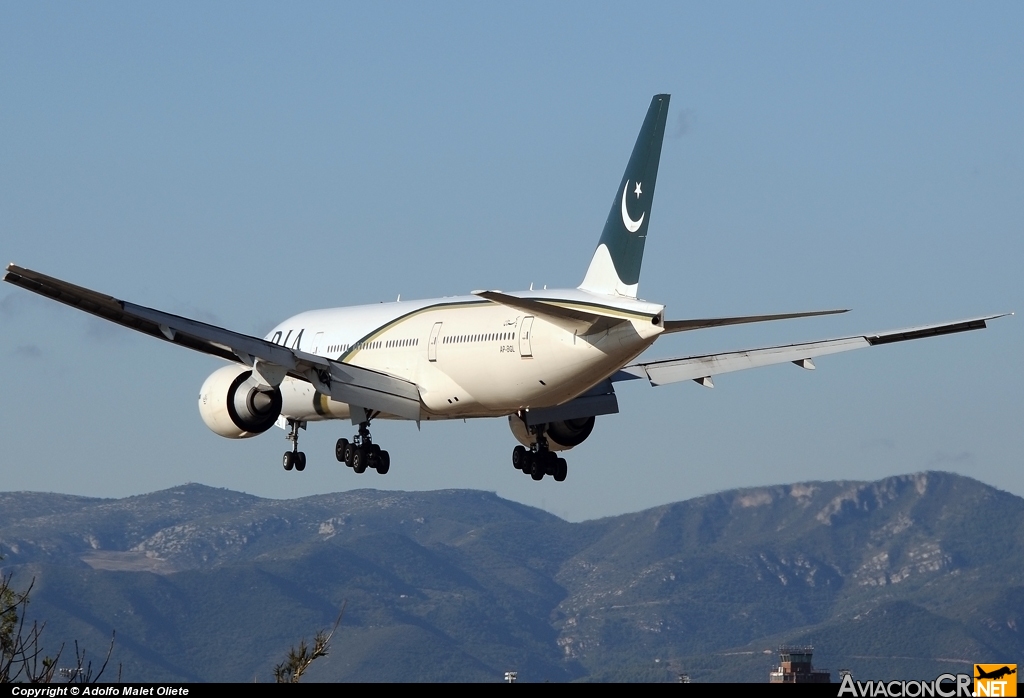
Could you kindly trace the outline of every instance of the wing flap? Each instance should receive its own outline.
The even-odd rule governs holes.
[[[639,365],[653,386],[688,380],[695,380],[725,373],[752,368],[813,358],[819,356],[871,346],[862,336],[844,339],[775,347],[655,362]]]
[[[525,423],[530,426],[564,420],[568,420],[619,413],[617,401],[611,379],[606,379],[581,395],[561,405],[545,408],[527,410],[524,416]]]
[[[330,381],[326,391],[334,400],[356,406],[383,412],[407,419],[418,420],[420,416],[420,400],[418,387],[414,383],[386,374],[343,363],[330,361]]]
[[[655,386],[687,380],[700,380],[724,373],[782,363],[793,362],[808,368],[806,362],[813,358],[878,345],[986,328],[986,322],[1012,313],[986,316],[953,322],[896,330],[874,334],[724,353],[637,363],[625,367],[612,377],[613,382],[638,378],[646,378]]]

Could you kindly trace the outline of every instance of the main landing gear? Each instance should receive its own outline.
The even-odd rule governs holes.
[[[367,421],[359,424],[359,433],[353,437],[352,443],[342,437],[336,442],[336,457],[339,462],[343,462],[357,473],[364,473],[368,467],[374,469],[381,475],[388,473],[390,465],[390,458],[389,453],[373,443],[369,431],[369,422]]]
[[[547,441],[543,433],[538,433],[536,441],[529,450],[520,444],[513,449],[512,460],[513,466],[525,474],[529,474],[535,482],[542,480],[545,475],[550,475],[558,482],[565,481],[567,474],[567,462],[550,450]]]
[[[303,426],[301,422],[294,420],[288,420],[289,431],[286,438],[293,443],[291,450],[284,453],[282,463],[285,470],[288,471],[295,470],[300,472],[304,470],[306,465],[306,457],[304,453],[298,450],[298,430]]]
[[[373,443],[369,431],[369,421],[359,424],[359,432],[351,442],[343,438],[338,440],[336,446],[336,457],[358,473],[364,473],[368,467],[374,469],[380,474],[386,474],[390,466],[390,457],[387,451],[382,450],[378,445]],[[288,433],[286,437],[292,444],[292,448],[284,453],[282,463],[285,470],[304,471],[306,464],[306,455],[298,449],[298,430],[304,427],[304,422],[288,419]]]

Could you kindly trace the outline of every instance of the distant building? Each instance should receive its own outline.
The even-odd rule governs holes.
[[[778,668],[769,674],[769,683],[830,683],[831,679],[829,670],[814,670],[812,663],[813,646],[780,646],[779,651],[780,658]]]

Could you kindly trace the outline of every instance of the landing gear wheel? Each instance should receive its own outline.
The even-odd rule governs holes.
[[[546,457],[540,453],[538,453],[534,460],[534,467],[528,476],[538,481],[543,480],[548,471],[548,466]]]
[[[357,473],[364,473],[368,465],[368,454],[366,449],[360,447],[355,449],[353,455],[353,470]]]
[[[567,463],[564,458],[558,457],[556,463],[555,470],[553,476],[556,482],[562,482],[566,479],[567,473]]]
[[[526,451],[523,457],[521,468],[520,468],[523,473],[528,475],[532,474],[533,469],[536,462],[536,458],[535,454],[529,451]]]
[[[372,438],[369,431],[370,418],[380,413],[367,414],[367,420],[359,423],[359,430],[352,440],[339,439],[336,444],[336,457],[343,461],[357,473],[362,473],[371,468],[382,474],[387,473],[390,467],[390,457],[387,451],[383,451],[380,446],[372,442]]]
[[[297,420],[288,419],[287,424],[288,432],[286,436],[287,440],[291,442],[291,450],[285,453],[282,462],[285,470],[290,471],[294,469],[301,472],[305,467],[306,462],[304,453],[298,451],[299,428],[305,428],[305,423]]]
[[[553,476],[555,475],[558,457],[553,452],[547,451],[543,453],[543,461],[542,459],[545,474]]]
[[[512,458],[512,463],[515,469],[519,470],[523,470],[524,463],[526,462],[526,456],[528,452],[522,445],[518,445],[513,449]]]
[[[384,475],[389,471],[390,463],[390,457],[388,451],[380,451],[378,458],[376,469],[379,475]]]

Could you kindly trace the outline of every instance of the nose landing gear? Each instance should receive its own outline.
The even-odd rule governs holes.
[[[351,442],[344,438],[338,439],[335,454],[338,461],[344,463],[358,473],[363,473],[369,468],[375,469],[381,476],[389,471],[390,463],[389,453],[373,443],[369,430],[369,421],[360,423],[358,434],[354,436]]]
[[[284,453],[282,461],[283,468],[287,471],[295,470],[300,472],[304,470],[306,465],[306,457],[304,453],[298,450],[298,430],[306,425],[302,422],[294,420],[288,420],[289,431],[286,438],[293,443],[291,450]]]

